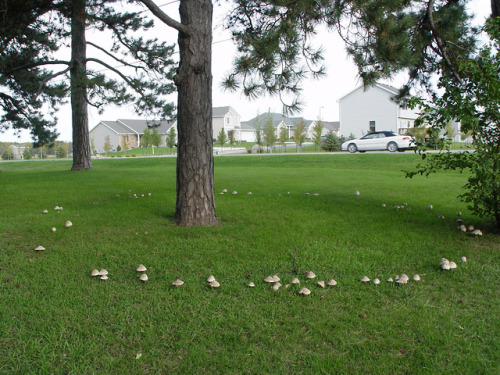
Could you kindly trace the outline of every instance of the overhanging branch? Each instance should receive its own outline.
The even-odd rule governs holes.
[[[177,30],[186,34],[191,35],[192,33],[192,28],[179,22],[174,20],[165,13],[151,0],[137,0],[142,3],[158,18],[163,22],[169,26]]]

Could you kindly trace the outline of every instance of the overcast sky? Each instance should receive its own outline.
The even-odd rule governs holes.
[[[360,85],[355,66],[345,52],[345,46],[336,33],[320,30],[317,36],[317,44],[323,46],[325,50],[325,64],[327,68],[327,75],[319,80],[306,80],[303,84],[303,91],[301,95],[305,103],[303,111],[299,115],[307,119],[313,120],[320,118],[326,121],[339,121],[339,108],[337,100]],[[213,80],[213,107],[230,106],[236,110],[241,116],[242,121],[248,120],[254,117],[259,113],[264,113],[268,111],[282,113],[282,104],[277,98],[262,97],[257,100],[249,100],[239,93],[224,92],[220,86],[223,76],[230,70],[235,53],[235,47],[230,40],[230,34],[223,29],[223,19],[226,12],[227,6],[214,5],[213,62],[212,66]],[[110,105],[106,107],[104,113],[100,114],[93,108],[89,107],[89,128],[91,129],[102,120],[133,119],[140,118],[133,111],[133,106],[118,107]],[[60,134],[58,140],[71,141],[72,137],[71,122],[71,112],[69,103],[61,108],[58,114],[57,130]],[[471,8],[476,16],[476,22],[482,24],[491,11],[491,5],[490,0],[472,0]],[[159,21],[155,21],[157,25],[156,36],[171,43],[175,42],[177,38],[175,31],[164,25]],[[19,138],[11,132],[0,133],[0,141],[9,142],[32,142],[28,132],[23,132]],[[178,19],[178,3],[172,3],[161,8],[168,14],[174,18]],[[403,77],[397,77],[390,81],[383,82],[398,87],[403,81]],[[157,4],[164,4],[169,2],[157,0]],[[92,39],[93,35],[88,35],[88,39]]]

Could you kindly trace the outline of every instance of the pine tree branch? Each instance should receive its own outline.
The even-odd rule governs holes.
[[[137,69],[141,69],[147,72],[149,71],[144,67],[139,65],[135,65],[127,62],[117,57],[113,54],[109,52],[105,49],[91,42],[87,41],[86,44],[90,45],[104,53],[112,58],[118,62],[119,62],[125,66],[131,67]]]
[[[108,69],[112,71],[119,76],[135,91],[142,96],[143,94],[142,90],[139,89],[130,79],[117,69],[99,59],[93,58],[87,58],[86,61],[89,62],[94,62],[103,66]]]
[[[37,98],[41,93],[42,89],[45,84],[51,80],[56,77],[67,73],[71,68],[69,65],[67,68],[59,72],[53,74],[44,78],[40,83],[35,98]]]
[[[142,3],[158,18],[163,22],[169,26],[175,29],[188,35],[192,34],[193,30],[192,28],[175,20],[170,17],[164,12],[151,0],[137,0]]]
[[[12,73],[20,70],[32,68],[40,66],[49,65],[65,65],[70,66],[72,62],[60,60],[54,60],[52,61],[40,61],[29,64],[22,65],[14,67],[10,70],[7,70],[2,73],[5,74],[10,74]]]

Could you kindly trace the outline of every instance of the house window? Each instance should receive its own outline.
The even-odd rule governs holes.
[[[226,117],[226,124],[230,124],[231,122],[231,118],[230,117]]]
[[[376,128],[375,123],[375,121],[370,121],[369,124],[370,128],[370,132],[374,132]]]

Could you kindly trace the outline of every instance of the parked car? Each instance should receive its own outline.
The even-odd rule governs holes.
[[[390,131],[378,131],[376,132],[372,132],[358,139],[350,140],[341,144],[341,148],[344,152],[346,150],[352,153],[359,152],[379,150],[387,150],[391,152],[402,151],[416,147],[414,139],[410,136],[402,136]]]

